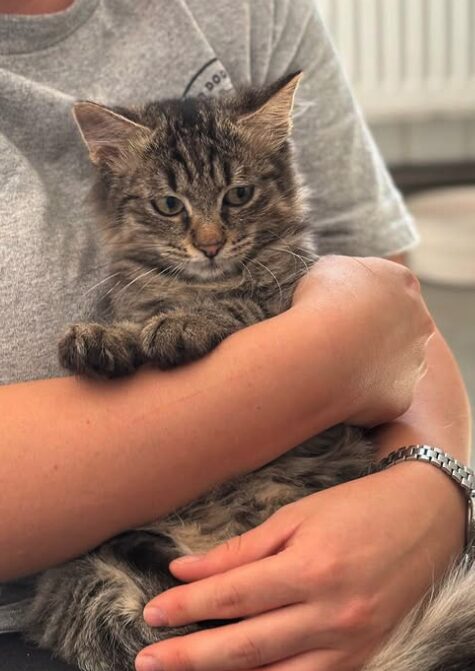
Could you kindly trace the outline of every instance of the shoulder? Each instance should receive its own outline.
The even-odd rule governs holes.
[[[323,29],[315,0],[186,0],[184,5],[203,35],[225,67],[233,82],[260,85],[272,78],[276,78],[285,72],[299,43],[311,24],[312,38],[316,28],[318,42],[318,31]]]
[[[309,22],[316,23],[321,25],[321,21],[317,3],[313,0],[265,0],[262,2],[250,2],[250,9],[251,22],[257,36],[263,31],[272,30],[272,39],[274,47],[278,47],[281,39],[284,35],[291,34],[298,35],[308,26]]]
[[[314,0],[267,0],[273,6],[274,22],[274,27],[284,29],[290,23],[298,23],[305,24],[311,18],[313,19],[317,18],[320,22],[320,15],[318,7],[318,3]]]

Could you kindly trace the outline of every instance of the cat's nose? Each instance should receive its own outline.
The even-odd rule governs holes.
[[[197,247],[204,253],[207,258],[214,258],[219,252],[223,245],[223,241],[217,241],[212,243],[206,244],[202,244]]]

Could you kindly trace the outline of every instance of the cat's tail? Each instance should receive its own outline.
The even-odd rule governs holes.
[[[380,652],[365,667],[363,671],[475,671],[475,568],[465,568],[461,566],[452,571],[443,582],[440,589],[425,603],[420,604],[403,622]]]

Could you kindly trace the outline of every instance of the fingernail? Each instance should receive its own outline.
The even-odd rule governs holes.
[[[168,625],[168,620],[166,615],[164,611],[160,608],[153,606],[147,606],[144,608],[143,615],[145,620],[147,624],[153,627],[164,626]]]
[[[148,655],[142,655],[137,657],[135,661],[135,665],[136,671],[164,671],[164,667],[155,658]]]
[[[183,564],[195,562],[202,559],[205,556],[201,554],[202,555],[185,555],[174,560],[173,561],[172,563],[176,564],[177,563]]]

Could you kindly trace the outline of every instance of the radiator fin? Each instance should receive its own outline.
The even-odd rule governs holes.
[[[418,119],[426,117],[455,117],[466,116],[475,112],[475,0],[318,0],[317,4],[329,28],[360,101],[370,120],[399,119]]]

